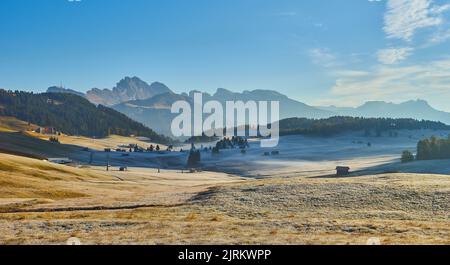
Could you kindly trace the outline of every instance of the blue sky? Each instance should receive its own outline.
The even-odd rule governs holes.
[[[221,87],[236,91],[259,89],[273,89],[309,104],[355,106],[369,100],[401,101],[420,98],[427,100],[436,107],[450,112],[450,2],[446,0],[213,0],[82,0],[78,2],[66,0],[1,0],[0,5],[0,88],[42,92],[49,86],[62,83],[67,87],[82,91],[95,87],[110,88],[123,76],[138,76],[149,82],[161,81],[179,93],[195,89],[212,92]]]

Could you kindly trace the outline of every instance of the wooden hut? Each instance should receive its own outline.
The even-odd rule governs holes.
[[[346,176],[350,174],[350,167],[341,166],[337,166],[339,167],[336,167],[336,173],[337,171],[336,175],[339,176]]]

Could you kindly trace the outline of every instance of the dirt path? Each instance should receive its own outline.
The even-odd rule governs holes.
[[[183,205],[184,203],[174,204],[170,205],[164,204],[138,204],[134,205],[114,206],[102,206],[80,207],[54,208],[38,208],[34,209],[0,210],[0,214],[23,213],[42,213],[63,212],[67,212],[90,211],[100,211],[123,210],[130,210],[143,208],[160,207],[162,208],[167,207],[167,208],[171,207],[175,207]]]

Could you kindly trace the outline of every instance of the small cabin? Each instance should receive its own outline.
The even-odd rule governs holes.
[[[56,128],[50,127],[40,127],[36,129],[35,132],[38,133],[45,135],[56,135],[57,133],[57,132]]]
[[[341,166],[337,166],[339,167],[336,167],[337,176],[346,176],[350,174],[350,167]]]

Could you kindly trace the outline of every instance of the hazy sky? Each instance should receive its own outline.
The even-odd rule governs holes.
[[[400,101],[419,98],[428,100],[434,107],[450,111],[450,2],[441,0],[160,0],[83,0],[79,1],[59,0],[0,0],[0,88],[41,92],[49,86],[62,83],[67,87],[82,91],[95,87],[110,88],[124,76],[138,76],[147,82],[160,81],[178,92],[196,89],[211,92],[220,86],[235,91],[258,89],[277,90],[301,101],[311,104],[354,106],[370,100]]]

